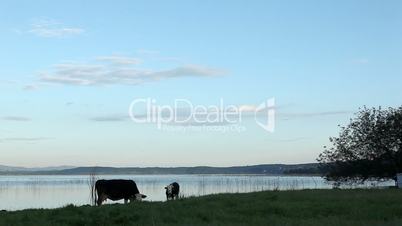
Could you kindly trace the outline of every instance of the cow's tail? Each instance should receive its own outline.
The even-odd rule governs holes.
[[[95,205],[98,205],[98,200],[97,189],[95,185],[94,192],[94,197]]]
[[[94,205],[97,205],[98,203],[98,199],[97,190],[96,183],[95,185],[92,189],[91,194],[92,192],[91,196],[92,195],[91,199],[94,201]]]

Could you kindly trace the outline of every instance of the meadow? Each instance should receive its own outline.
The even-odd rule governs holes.
[[[190,197],[168,202],[138,202],[127,204],[116,204],[104,205],[99,207],[86,205],[78,207],[71,205],[56,209],[34,209],[8,212],[4,211],[0,212],[0,225],[43,225],[121,225],[282,225],[307,225],[311,226],[320,225],[365,226],[376,225],[380,226],[402,225],[402,190],[396,189],[331,189],[327,190],[314,189],[310,190],[288,191],[267,191],[237,194],[216,194],[197,197]]]

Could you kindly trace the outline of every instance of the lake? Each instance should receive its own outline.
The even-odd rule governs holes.
[[[146,201],[166,201],[164,186],[175,181],[180,184],[180,195],[185,197],[221,193],[238,193],[267,190],[284,190],[307,189],[328,189],[333,187],[320,177],[269,176],[251,175],[96,175],[97,179],[131,179],[135,181],[141,193],[147,195]],[[68,204],[83,205],[90,203],[90,189],[89,176],[73,175],[59,176],[61,175],[43,175],[25,176],[0,176],[0,210],[17,210],[31,208],[54,208],[64,206]],[[105,204],[117,203],[109,200]]]

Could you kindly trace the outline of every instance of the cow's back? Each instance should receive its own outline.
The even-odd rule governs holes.
[[[172,183],[173,187],[172,192],[174,195],[178,195],[180,190],[180,187],[178,183],[177,182],[173,182],[175,183]]]

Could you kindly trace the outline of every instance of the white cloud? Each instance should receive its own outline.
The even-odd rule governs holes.
[[[79,63],[79,62],[56,64],[51,69],[40,74],[39,77],[42,82],[54,83],[83,86],[96,85],[124,84],[129,85],[133,85],[166,79],[180,77],[210,77],[222,75],[226,72],[220,69],[207,67],[199,65],[186,65],[173,67],[169,69],[160,70],[148,69],[133,67],[140,62],[140,59],[122,56],[103,56],[101,57],[96,57],[94,63]]]
[[[39,19],[32,23],[30,28],[27,32],[35,35],[40,37],[44,37],[48,38],[53,37],[61,37],[78,35],[84,33],[85,31],[84,29],[77,27],[75,27],[67,26],[61,23],[54,20],[48,19]]]

